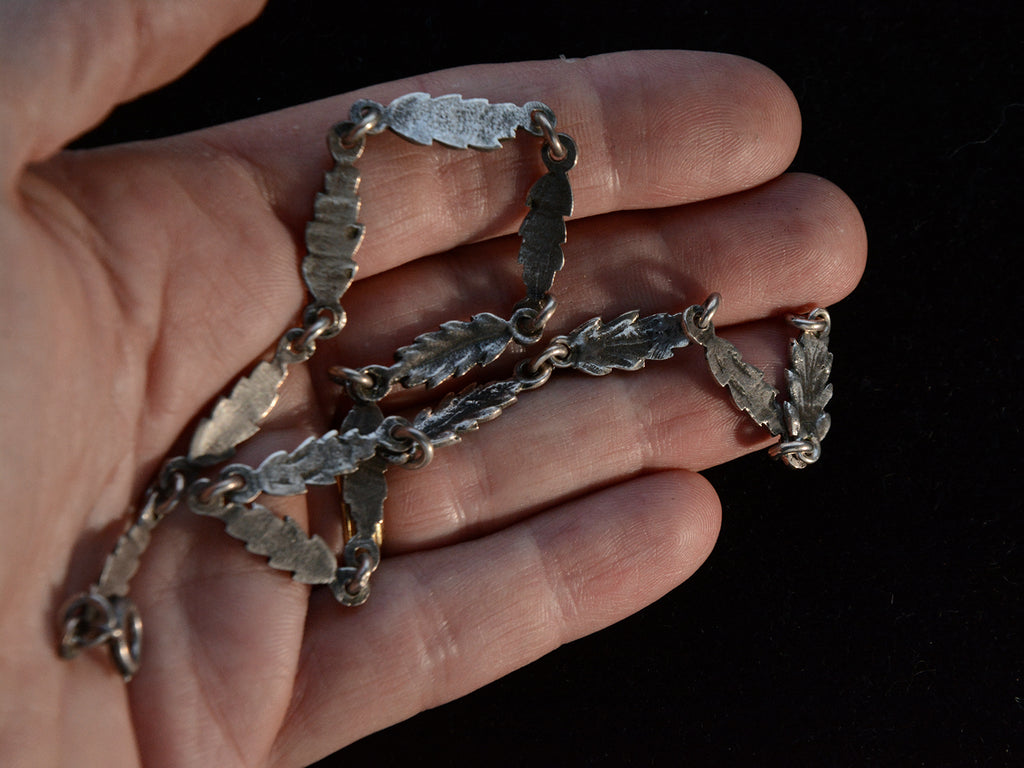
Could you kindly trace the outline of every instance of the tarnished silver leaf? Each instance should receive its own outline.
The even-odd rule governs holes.
[[[571,216],[573,208],[573,194],[564,169],[555,166],[537,181],[529,191],[526,202],[530,208],[518,232],[523,239],[517,260],[523,267],[523,277],[529,299],[540,301],[552,287],[555,274],[564,267],[564,255],[561,247],[566,241],[565,217]]]
[[[326,306],[336,306],[354,278],[358,267],[354,257],[363,238],[364,227],[356,221],[361,207],[358,192],[360,174],[353,164],[360,154],[363,146],[361,142],[353,147],[345,147],[336,130],[332,130],[329,136],[329,146],[336,165],[325,174],[324,191],[316,196],[314,206],[314,219],[307,224],[305,235],[307,252],[302,264],[303,277],[316,303]]]
[[[295,495],[303,493],[308,485],[329,485],[334,483],[336,477],[353,472],[361,462],[373,456],[381,440],[379,433],[363,434],[357,427],[340,434],[333,430],[318,438],[310,438],[291,452],[279,451],[267,457],[255,471],[255,483],[259,490],[272,495]]]
[[[105,595],[125,596],[128,592],[128,583],[138,569],[141,556],[150,542],[152,529],[158,521],[148,524],[140,520],[133,523],[130,527],[118,540],[114,550],[106,559],[96,588]]]
[[[481,387],[473,386],[458,394],[451,394],[444,398],[435,409],[425,409],[414,418],[413,426],[427,435],[435,445],[444,445],[458,442],[461,434],[478,428],[479,424],[495,418],[516,402],[523,385],[516,379],[494,382]]]
[[[765,427],[774,435],[782,435],[784,431],[782,410],[777,401],[778,391],[764,380],[764,375],[762,371],[744,361],[736,347],[729,342],[717,336],[712,325],[702,329],[695,321],[695,308],[691,307],[683,314],[686,331],[692,340],[704,347],[708,365],[717,382],[723,386],[727,386],[732,397],[738,408],[748,413],[755,422]]]
[[[481,98],[464,99],[457,93],[434,98],[425,93],[411,93],[398,98],[384,109],[383,122],[396,133],[416,143],[428,145],[433,141],[455,148],[499,149],[501,140],[514,138],[517,129],[531,127],[531,110],[537,108],[536,104],[523,106],[507,103],[492,104]]]
[[[451,321],[442,324],[439,330],[421,335],[410,345],[399,348],[395,354],[396,364],[387,370],[389,378],[400,382],[406,387],[414,387],[424,383],[429,387],[433,387],[450,377],[461,375],[475,365],[486,365],[493,361],[505,350],[512,339],[512,330],[508,321],[490,313],[482,313],[473,317],[469,322]]]
[[[389,464],[383,457],[375,456],[360,464],[356,471],[342,478],[343,501],[345,505],[346,539],[371,540],[380,545],[382,534],[384,503],[389,493],[385,474]]]
[[[334,579],[337,563],[334,553],[319,535],[308,536],[290,517],[280,518],[261,505],[255,504],[248,506],[236,503],[192,507],[196,512],[222,520],[229,535],[244,542],[248,551],[269,558],[269,565],[276,569],[292,572],[294,580],[308,584],[328,584]]]
[[[354,428],[363,434],[370,434],[377,430],[384,420],[383,414],[378,406],[373,403],[360,403],[353,406],[346,414],[341,424],[340,431],[343,435]]]
[[[232,455],[236,446],[256,433],[262,420],[276,404],[280,389],[287,375],[287,366],[276,358],[259,363],[249,375],[239,380],[229,395],[220,399],[209,416],[200,422],[191,440],[188,456],[190,462],[200,465],[212,465],[224,460]]]
[[[387,497],[388,489],[385,474],[389,462],[379,456],[374,456],[361,463],[355,472],[341,478],[344,509],[346,540],[372,541],[375,549],[381,545],[384,503]],[[385,417],[375,404],[359,404],[351,409],[342,423],[342,430],[357,429],[364,434],[371,434],[380,427]]]
[[[687,346],[689,341],[682,324],[682,315],[661,313],[639,318],[639,311],[633,310],[622,315],[605,325],[600,318],[594,318],[570,333],[564,340],[570,349],[568,358],[562,363],[592,375],[604,375],[610,373],[612,369],[637,370],[643,367],[646,360],[662,360],[671,357],[674,349]]]
[[[828,333],[803,332],[798,339],[793,340],[790,350],[791,368],[785,372],[790,396],[785,408],[790,437],[801,440],[813,437],[823,439],[830,425],[830,418],[824,410],[833,393],[832,385],[828,381],[831,371],[833,355],[828,349]]]

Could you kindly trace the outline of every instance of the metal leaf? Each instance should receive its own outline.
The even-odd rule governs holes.
[[[687,346],[689,341],[682,324],[682,316],[662,313],[640,318],[638,311],[634,310],[623,314],[606,325],[600,318],[594,318],[576,329],[566,337],[566,342],[571,350],[565,364],[592,375],[604,375],[610,373],[612,369],[635,370],[642,368],[647,360],[662,360],[671,357],[674,349]]]
[[[518,393],[522,388],[521,382],[513,379],[488,384],[480,387],[474,386],[456,395],[452,394],[444,398],[435,409],[425,409],[414,418],[413,426],[426,434],[436,446],[458,442],[461,434],[478,428],[479,424],[495,418],[516,402]]]
[[[693,341],[704,347],[707,363],[718,384],[727,387],[737,407],[748,413],[755,422],[765,427],[774,435],[782,435],[784,431],[782,410],[777,401],[778,391],[764,380],[764,375],[762,371],[744,361],[736,347],[729,342],[717,336],[712,325],[702,329],[694,319],[696,307],[692,307],[683,314],[687,333]]]
[[[384,503],[389,493],[385,473],[389,463],[381,456],[374,456],[361,463],[355,471],[342,479],[342,496],[344,503],[344,519],[346,540],[371,540],[378,548],[382,537]],[[385,417],[375,404],[361,404],[353,407],[342,422],[342,430],[357,429],[364,434],[371,434],[381,426]]]
[[[219,400],[209,417],[200,422],[192,438],[188,455],[189,461],[201,465],[213,465],[231,456],[236,446],[256,433],[262,420],[276,404],[280,389],[287,375],[286,364],[276,359],[262,362],[248,375],[239,380],[229,395]]]
[[[353,472],[364,461],[372,457],[381,441],[381,436],[376,432],[364,434],[356,427],[340,435],[333,430],[318,438],[309,438],[291,453],[280,451],[267,457],[255,471],[255,483],[259,490],[272,495],[295,495],[303,493],[308,485],[329,485],[335,482],[336,477]]]
[[[138,569],[142,553],[146,550],[150,541],[153,524],[136,520],[118,540],[114,550],[106,559],[97,587],[104,595],[127,596],[129,581]]]
[[[790,436],[796,439],[806,439],[812,436],[822,440],[830,425],[830,417],[823,411],[832,396],[832,386],[828,381],[831,371],[833,357],[828,348],[828,333],[805,332],[792,342],[790,350],[791,368],[786,371],[789,394],[789,402],[785,405]]]
[[[329,145],[336,162],[332,170],[325,174],[324,191],[316,196],[314,206],[314,219],[307,224],[305,235],[307,253],[302,264],[303,277],[316,303],[327,306],[336,306],[356,275],[357,265],[354,256],[362,241],[365,228],[356,221],[361,206],[358,192],[360,174],[353,164],[362,151],[362,143],[346,148],[335,130],[329,136]]]
[[[292,572],[294,580],[308,584],[327,584],[333,580],[337,566],[336,557],[324,540],[318,535],[309,536],[290,517],[280,518],[261,505],[255,504],[248,506],[236,502],[223,505],[212,505],[194,509],[201,514],[218,518],[226,523],[226,530],[229,535],[244,542],[248,551],[269,558],[269,565],[276,569]]]
[[[535,183],[528,194],[526,202],[530,209],[518,231],[523,240],[517,261],[523,265],[523,277],[528,297],[539,301],[552,287],[554,276],[564,265],[564,255],[561,247],[566,241],[565,217],[571,216],[573,208],[572,190],[564,170],[556,166]]]
[[[433,387],[450,377],[461,375],[475,365],[486,365],[493,361],[506,349],[512,338],[512,331],[508,321],[489,313],[475,315],[470,322],[450,321],[442,324],[440,330],[424,334],[416,338],[413,344],[398,349],[395,354],[396,364],[389,369],[389,376],[407,387],[413,387],[425,383],[429,387]]]
[[[435,141],[453,148],[493,149],[501,147],[500,140],[513,138],[518,128],[530,128],[532,105],[520,106],[509,103],[492,104],[481,98],[464,99],[457,93],[434,98],[425,93],[411,93],[394,100],[384,109],[383,122],[396,133],[416,143],[428,145]]]

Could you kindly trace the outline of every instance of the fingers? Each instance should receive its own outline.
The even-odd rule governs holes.
[[[774,439],[735,407],[726,391],[718,385],[706,368],[703,350],[695,346],[678,350],[673,360],[651,362],[639,373],[617,371],[602,378],[560,373],[541,390],[521,394],[518,402],[497,419],[464,436],[461,444],[437,451],[433,464],[419,471],[390,472],[385,547],[388,555],[467,540],[515,523],[555,502],[565,502],[646,473],[675,469],[702,470],[767,446]],[[739,348],[745,360],[765,371],[769,382],[784,390],[782,373],[790,333],[783,321],[765,322],[722,333]]]
[[[340,610],[325,594],[314,595],[291,715],[279,737],[276,754],[279,763],[305,764],[365,734],[469,692],[537,658],[560,645],[604,627],[638,610],[688,578],[707,556],[717,536],[720,514],[717,498],[702,477],[684,472],[663,472],[618,485],[557,508],[494,535],[441,550],[392,559],[376,574],[373,599],[354,611]],[[356,706],[338,691],[351,691],[374,706]]]
[[[79,133],[96,124],[113,106],[173,79],[197,61],[217,41],[254,17],[262,6],[263,0],[225,0],[213,3],[152,2],[103,0],[89,3],[27,2],[5,3],[0,8],[0,68],[3,72],[0,100],[5,114],[15,117],[2,123],[6,179],[27,163],[46,158]]]
[[[465,436],[463,445],[441,450],[431,466],[417,473],[391,472],[389,509],[386,547],[393,553],[462,540],[516,521],[555,500],[566,500],[645,472],[675,467],[699,471],[767,445],[771,436],[738,411],[707,370],[702,349],[678,349],[674,361],[650,362],[641,374],[620,372],[598,379],[583,375],[558,374],[542,391],[524,393],[506,415]],[[715,325],[746,324],[723,332],[781,391],[791,329],[780,317],[783,311],[835,304],[854,287],[864,266],[865,240],[860,217],[851,202],[831,184],[814,176],[786,175],[757,189],[700,204],[651,212],[615,214],[574,223],[567,249],[570,258],[555,287],[561,304],[550,329],[555,334],[597,315],[608,321],[634,307],[645,313],[681,311],[717,290],[724,298]],[[522,293],[513,250],[480,244],[446,256],[431,257],[357,284],[349,298],[350,329],[339,348],[325,347],[316,360],[317,366],[388,363],[392,350],[445,320],[487,310],[506,312]],[[325,409],[344,411],[349,401],[335,385],[323,394]],[[408,407],[434,407],[442,395],[417,390],[405,401]],[[510,363],[477,373],[480,378],[493,379],[510,375]],[[312,381],[328,382],[324,369]],[[768,316],[773,318],[755,325],[747,322]],[[308,433],[292,434],[291,445]]]
[[[752,61],[728,55],[686,52],[627,52],[579,60],[478,66],[435,73],[374,88],[203,133],[202,139],[247,162],[281,218],[297,228],[309,217],[309,197],[317,191],[324,162],[323,136],[331,124],[347,118],[350,104],[361,96],[385,102],[410,91],[485,97],[493,102],[543,100],[556,111],[559,129],[574,136],[581,158],[570,175],[576,201],[576,219],[616,210],[661,207],[714,197],[755,186],[781,173],[793,158],[799,140],[800,120],[794,98],[777,76]],[[363,277],[456,245],[515,231],[522,219],[524,193],[541,172],[539,141],[528,136],[490,153],[420,147],[388,134],[371,138],[358,166],[362,173],[363,221],[368,233],[359,257]]]
[[[707,370],[702,349],[678,349],[674,361],[650,362],[641,374],[620,372],[598,379],[582,375],[559,375],[541,391],[521,394],[520,402],[499,419],[464,437],[464,445],[440,451],[433,465],[417,473],[393,472],[390,503],[402,513],[388,517],[387,544],[392,553],[464,539],[518,520],[556,499],[566,500],[644,472],[675,467],[701,470],[765,446],[772,438],[738,410]],[[556,333],[597,314],[609,320],[634,306],[644,312],[678,312],[718,290],[724,298],[715,325],[746,324],[723,332],[781,391],[791,329],[779,316],[786,310],[834,304],[854,288],[864,267],[866,243],[862,223],[854,205],[831,184],[814,176],[787,175],[755,190],[683,208],[606,216],[575,223],[567,249],[572,257],[556,285],[562,308],[553,321]],[[386,361],[391,349],[439,321],[437,317],[422,318],[417,293],[444,307],[462,306],[466,314],[490,307],[509,307],[518,297],[517,266],[507,253],[484,255],[480,245],[457,253],[458,268],[444,268],[429,258],[394,271],[389,286],[377,285],[384,277],[369,279],[355,288],[351,299],[353,327],[374,327],[373,318],[387,318],[407,335],[400,341],[386,332],[371,356],[356,356],[365,349],[341,349],[334,362],[351,365]],[[436,404],[439,395],[424,392],[418,400],[420,407]],[[373,296],[373,305],[363,306],[363,290]],[[748,322],[768,315],[774,318],[754,325]],[[324,350],[325,364],[335,350]],[[453,280],[460,268],[467,276]]]
[[[643,313],[678,312],[718,291],[724,300],[715,322],[719,327],[813,305],[827,306],[845,297],[856,285],[864,268],[867,241],[857,208],[838,188],[819,177],[789,174],[748,192],[681,207],[607,215],[569,222],[565,266],[557,277],[552,291],[560,303],[549,327],[553,333],[565,332],[597,314],[609,320],[626,310],[638,309]],[[323,348],[318,364],[357,367],[373,363],[388,364],[393,350],[445,321],[484,311],[507,314],[523,294],[521,268],[516,259],[519,238],[511,237],[502,242],[473,245],[448,254],[421,259],[393,271],[357,283],[345,299],[350,325],[335,345]]]
[[[190,414],[278,337],[303,300],[296,269],[302,232],[325,167],[324,133],[360,94],[386,101],[404,91],[425,89],[522,102],[539,96],[552,101],[564,129],[575,134],[583,156],[572,176],[580,218],[621,208],[663,207],[756,186],[780,172],[790,162],[799,136],[799,118],[792,96],[778,78],[756,63],[730,56],[676,52],[618,54],[580,62],[550,62],[464,68],[399,83],[162,143],[62,157],[47,170],[52,184],[73,196],[95,239],[111,246],[103,267],[116,277],[123,304],[131,308],[133,324],[146,328],[157,348],[150,357],[151,380],[163,382],[152,394],[166,414]],[[538,141],[532,135],[493,154],[418,147],[386,134],[375,137],[360,162],[366,240],[357,257],[364,277],[468,241],[516,231],[523,217],[525,193],[541,172]]]

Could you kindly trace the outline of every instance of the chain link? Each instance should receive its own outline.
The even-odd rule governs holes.
[[[406,422],[397,425],[390,430],[390,435],[401,443],[407,446],[404,451],[408,457],[403,466],[408,469],[420,469],[426,466],[432,461],[434,454],[434,446],[428,435]]]
[[[568,156],[569,151],[562,142],[559,134],[555,132],[555,123],[553,115],[549,116],[544,110],[536,109],[531,112],[531,119],[534,125],[539,129],[543,136],[551,158],[557,162],[564,160]]]
[[[793,314],[787,315],[788,322],[802,332],[808,332],[820,334],[825,334],[830,331],[831,321],[828,311],[822,308],[816,308],[805,315],[797,315]]]

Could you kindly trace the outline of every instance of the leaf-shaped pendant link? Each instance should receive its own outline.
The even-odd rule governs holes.
[[[728,389],[737,407],[748,413],[756,423],[767,428],[774,435],[781,435],[785,433],[781,406],[777,403],[778,391],[764,380],[764,373],[759,369],[745,362],[735,346],[715,334],[714,326],[708,321],[704,326],[698,321],[704,308],[698,304],[686,310],[683,317],[687,334],[696,343],[703,347],[708,365],[717,382]]]
[[[395,353],[396,364],[387,370],[387,378],[391,381],[398,381],[406,387],[414,387],[424,383],[432,388],[450,377],[461,375],[476,365],[486,365],[492,362],[507,348],[513,337],[512,327],[508,321],[490,313],[480,313],[467,322],[451,321],[442,324],[439,330],[421,335],[411,344],[400,348]]]
[[[291,452],[279,451],[268,456],[255,471],[255,484],[258,490],[273,495],[295,495],[304,493],[308,485],[329,485],[334,483],[336,477],[353,472],[364,461],[373,456],[382,439],[379,430],[366,435],[356,427],[341,434],[333,430],[318,438],[309,438]]]
[[[217,518],[226,524],[226,533],[244,542],[249,552],[267,557],[272,568],[291,572],[294,580],[307,584],[328,584],[334,579],[338,561],[326,542],[318,535],[310,536],[289,517],[280,518],[261,505],[256,504],[248,505],[215,499],[203,503],[202,495],[209,481],[202,480],[197,482],[190,491],[189,506],[197,514]]]
[[[577,153],[575,144],[570,137],[560,133],[559,137],[567,153],[561,160],[551,158],[549,146],[542,149],[542,156],[549,171],[534,184],[527,195],[526,204],[531,207],[518,231],[523,240],[517,261],[523,266],[523,276],[529,303],[543,304],[545,295],[552,287],[555,274],[564,267],[564,255],[561,247],[566,241],[566,228],[564,219],[572,215],[574,202],[572,190],[566,174],[576,163]]]
[[[353,164],[361,155],[364,144],[363,139],[350,147],[344,145],[346,123],[332,128],[328,138],[329,149],[335,161],[334,167],[325,174],[324,190],[316,196],[314,204],[314,219],[307,224],[305,235],[307,252],[302,264],[303,277],[316,304],[334,308],[355,277],[357,264],[354,258],[364,235],[363,226],[356,221],[360,210],[360,199],[358,193],[360,174]]]
[[[687,346],[689,341],[682,323],[682,315],[661,313],[640,318],[637,309],[621,315],[606,325],[600,318],[594,318],[561,339],[570,350],[564,360],[555,360],[557,367],[571,367],[592,375],[605,375],[616,369],[633,371],[641,369],[647,360],[662,360],[671,357],[674,349]]]
[[[458,442],[462,433],[476,430],[480,424],[498,417],[507,408],[516,403],[517,396],[524,386],[517,379],[493,382],[483,386],[474,386],[458,394],[450,394],[441,401],[436,408],[423,410],[414,419],[413,426],[428,436],[436,447]]]
[[[239,379],[231,393],[218,401],[210,416],[200,422],[191,440],[188,457],[192,463],[205,466],[215,464],[231,456],[236,446],[258,432],[261,421],[276,404],[280,389],[287,375],[287,366],[278,355],[272,360],[259,363],[248,376]]]
[[[417,92],[401,96],[386,107],[368,102],[358,102],[353,106],[352,119],[356,122],[367,107],[380,110],[382,124],[406,139],[419,144],[428,145],[435,141],[453,148],[494,149],[501,147],[501,140],[514,138],[517,129],[524,128],[533,132],[531,113],[538,109],[551,110],[539,102],[531,102],[522,106],[509,103],[492,104],[481,98],[465,99],[456,93],[433,98],[429,94]]]
[[[828,348],[828,332],[820,334],[805,331],[800,337],[792,342],[790,350],[791,368],[785,371],[789,390],[789,402],[787,408],[790,435],[793,439],[824,438],[829,420],[824,410],[832,395],[832,386],[828,381],[831,371],[832,355]]]

